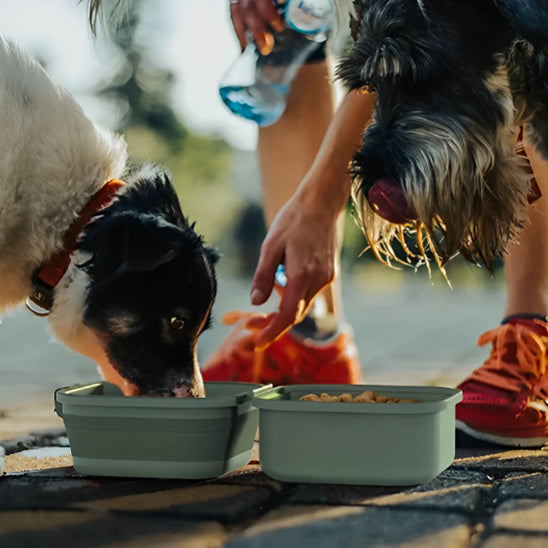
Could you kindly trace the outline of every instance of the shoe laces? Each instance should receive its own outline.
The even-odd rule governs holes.
[[[229,326],[235,326],[223,344],[227,347],[237,348],[242,351],[249,352],[253,355],[252,361],[253,365],[252,376],[252,382],[258,381],[260,377],[261,368],[264,356],[264,349],[255,348],[255,340],[258,333],[269,321],[271,314],[248,312],[235,310],[225,313],[222,318],[222,324]],[[238,340],[240,344],[233,344]]]
[[[482,366],[474,371],[470,379],[508,391],[519,392],[526,388],[542,399],[546,399],[548,392],[548,378],[544,378],[547,367],[548,334],[539,334],[533,331],[532,326],[518,322],[501,325],[482,334],[478,339],[477,343],[480,347],[492,342],[492,349],[489,356]],[[545,323],[534,321],[539,326],[545,327]]]

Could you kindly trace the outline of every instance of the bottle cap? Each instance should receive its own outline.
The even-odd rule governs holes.
[[[321,33],[326,33],[330,28],[335,12],[334,5],[332,0],[287,0],[285,6],[284,15],[287,25],[294,30],[301,33],[310,35]]]

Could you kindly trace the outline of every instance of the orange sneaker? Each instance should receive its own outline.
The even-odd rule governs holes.
[[[477,341],[480,346],[492,342],[491,352],[486,361],[458,386],[463,392],[463,401],[456,407],[457,429],[472,437],[501,445],[527,447],[538,447],[548,442],[548,374],[547,367],[548,345],[548,323],[537,319],[515,318],[481,335]]]
[[[288,331],[263,350],[254,350],[254,339],[256,331],[262,328],[268,315],[238,312],[229,312],[223,318],[223,323],[236,326],[219,347],[204,363],[202,374],[205,381],[236,381],[278,385],[289,384],[357,384],[361,382],[361,371],[357,351],[350,328],[345,325],[332,336],[325,340],[319,341],[308,338],[302,338],[295,334],[293,330]]]

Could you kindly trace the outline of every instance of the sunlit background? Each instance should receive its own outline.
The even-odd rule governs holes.
[[[254,125],[229,114],[217,96],[217,86],[220,76],[238,53],[238,47],[228,17],[228,2],[224,0],[148,0],[135,3],[139,19],[137,39],[142,52],[150,59],[150,63],[174,74],[168,95],[171,105],[190,128],[203,133],[220,135],[237,148],[252,150],[255,144],[256,130]],[[90,33],[87,18],[87,2],[76,0],[23,0],[1,2],[0,30],[3,36],[25,46],[44,63],[52,76],[67,87],[84,107],[88,115],[97,122],[112,127],[117,123],[116,113],[108,102],[97,100],[96,89],[116,72],[122,57],[115,54],[102,33],[96,39]]]

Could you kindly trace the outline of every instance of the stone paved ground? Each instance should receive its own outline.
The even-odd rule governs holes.
[[[245,467],[216,480],[196,481],[85,477],[75,472],[67,455],[65,438],[53,432],[49,437],[26,437],[5,444],[7,473],[0,479],[0,548],[29,548],[38,546],[195,547],[260,548],[294,546],[322,548],[345,547],[503,547],[544,547],[548,545],[548,474],[548,453],[541,450],[504,450],[493,448],[459,448],[452,466],[428,483],[409,487],[384,487],[281,483],[266,476],[255,459]]]
[[[261,470],[257,452],[249,465],[216,480],[198,481],[87,477],[75,472],[61,422],[53,413],[52,390],[57,387],[94,379],[92,368],[54,344],[47,347],[47,339],[25,315],[5,318],[0,330],[0,343],[6,351],[0,361],[3,382],[0,391],[0,440],[7,457],[0,459],[6,471],[0,478],[0,548],[33,548],[37,546],[120,547],[219,547],[242,548],[299,546],[306,547],[482,547],[548,547],[548,452],[541,450],[513,450],[473,446],[460,438],[454,463],[431,482],[413,487],[384,487],[281,483],[268,478]],[[393,280],[387,289],[384,279],[358,279],[347,285],[345,296],[347,317],[354,327],[368,383],[453,385],[482,360],[487,351],[473,346],[478,333],[497,324],[505,299],[500,287],[470,284],[450,292],[445,286]],[[236,280],[222,280],[217,316],[241,303],[248,286]],[[206,355],[224,335],[219,325],[202,341],[201,352]]]

